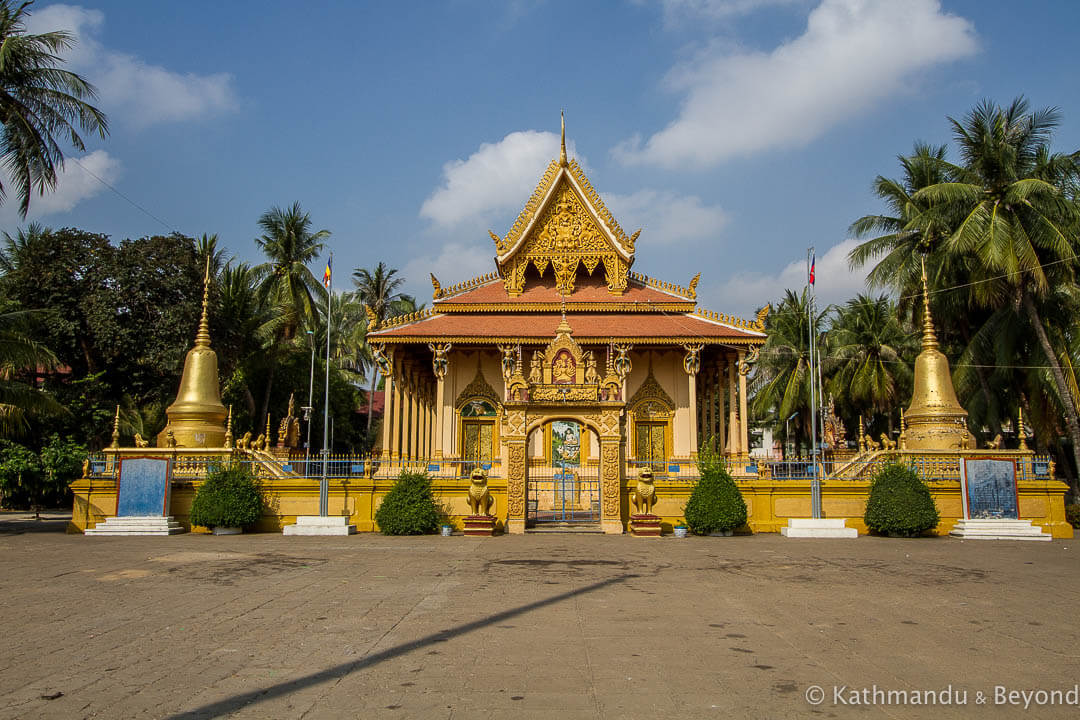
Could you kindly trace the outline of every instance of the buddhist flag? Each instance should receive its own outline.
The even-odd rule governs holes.
[[[813,255],[809,270],[809,285],[815,285],[815,273],[816,255]]]
[[[332,273],[332,253],[329,258],[324,272],[323,283],[325,287],[329,290],[330,289]]]

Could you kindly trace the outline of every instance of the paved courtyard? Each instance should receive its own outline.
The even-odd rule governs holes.
[[[614,536],[548,535],[493,538],[301,538],[267,534],[228,537],[96,538],[64,535],[61,519],[35,521],[0,515],[1,718],[335,718],[508,718],[1077,717],[1077,708],[1050,704],[1054,695],[1001,695],[1010,691],[1058,691],[1061,703],[1080,680],[1080,555],[1071,540],[1048,543],[963,542],[949,539],[787,540],[774,535],[656,540]],[[895,691],[933,691],[937,708],[916,706]]]

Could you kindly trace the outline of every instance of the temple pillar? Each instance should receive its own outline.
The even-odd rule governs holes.
[[[691,445],[690,457],[695,460],[698,455],[698,429],[699,425],[698,420],[697,384],[697,372],[687,372],[689,412],[689,436],[692,444]]]
[[[726,417],[725,413],[726,409],[723,392],[723,384],[722,365],[718,360],[714,368],[714,390],[715,412],[714,420],[717,446],[716,449],[719,454],[723,454],[725,449],[727,426]]]
[[[747,395],[747,388],[746,377],[748,369],[745,359],[746,353],[743,349],[738,352],[739,396],[740,436],[740,455],[747,458],[749,453],[748,430]]]
[[[418,457],[428,458],[427,448],[428,414],[427,390],[425,386],[418,395],[418,413],[419,417],[418,426],[417,453]]]
[[[729,395],[728,410],[728,437],[726,451],[728,455],[737,455],[739,451],[738,444],[739,444],[738,423],[737,413],[735,367],[730,354],[726,359]]]
[[[416,457],[417,419],[418,421],[418,403],[416,381],[415,374],[410,378],[409,391],[409,422],[408,443],[408,454],[411,459]]]
[[[526,513],[526,441],[523,436],[507,442],[508,455],[507,474],[507,508],[506,531],[511,534],[523,534],[525,530]]]
[[[404,379],[403,373],[400,369],[395,368],[397,372],[396,376],[396,380],[393,384],[394,415],[393,419],[391,441],[391,459],[398,459],[401,455],[401,433],[404,415],[403,411],[404,395],[403,389]]]
[[[600,456],[601,524],[604,534],[623,534],[624,528],[621,512],[621,435],[604,435],[599,438]]]
[[[381,458],[388,459],[392,457],[392,429],[394,425],[394,388],[393,371],[384,375],[384,414],[382,419],[381,430],[382,449]]]
[[[434,458],[441,461],[443,454],[443,429],[445,421],[445,413],[444,409],[445,395],[445,378],[441,376],[436,379],[435,432],[434,435]]]

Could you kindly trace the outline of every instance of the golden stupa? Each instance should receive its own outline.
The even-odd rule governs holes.
[[[975,447],[975,440],[967,428],[967,412],[959,403],[952,382],[948,359],[939,349],[931,315],[926,272],[924,263],[922,274],[924,308],[923,323],[922,350],[915,360],[912,401],[905,415],[907,427],[905,435],[906,448],[910,450],[957,450]]]
[[[208,322],[209,261],[204,281],[204,291],[201,317],[194,346],[187,354],[176,400],[166,411],[168,423],[157,439],[157,447],[165,447],[171,444],[169,437],[170,432],[177,447],[196,447],[219,448],[224,446],[226,410],[221,401],[216,353],[210,347],[210,338]]]

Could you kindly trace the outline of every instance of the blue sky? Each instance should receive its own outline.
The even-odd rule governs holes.
[[[504,235],[558,149],[559,110],[565,108],[569,145],[626,231],[642,228],[635,270],[683,284],[701,270],[700,299],[708,308],[745,315],[802,282],[806,246],[817,246],[819,291],[826,302],[845,299],[861,288],[863,274],[847,271],[850,221],[882,208],[869,189],[876,174],[897,175],[896,155],[910,151],[914,139],[948,142],[947,114],[958,118],[984,97],[1003,104],[1024,93],[1036,108],[1056,104],[1064,117],[1054,145],[1060,150],[1080,149],[1080,106],[1072,35],[1080,20],[1078,3],[927,0],[619,0],[600,2],[450,0],[446,2],[117,2],[37,3],[31,29],[71,29],[80,39],[68,63],[98,86],[112,135],[71,156],[56,194],[33,200],[30,218],[52,227],[75,226],[121,239],[177,230],[186,234],[218,233],[226,248],[243,260],[258,262],[256,218],[269,207],[299,201],[319,228],[331,230],[338,289],[352,287],[346,271],[384,261],[402,270],[420,300],[430,301],[429,270],[447,285],[494,269],[488,229]],[[0,228],[11,231],[21,224],[11,201],[0,210]]]

